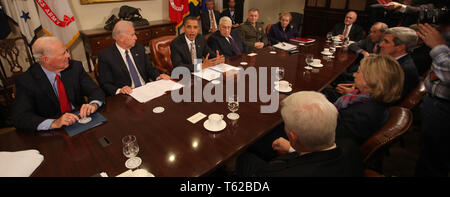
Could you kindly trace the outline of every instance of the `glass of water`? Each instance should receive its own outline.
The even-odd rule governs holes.
[[[280,82],[284,77],[285,71],[284,67],[278,67],[277,70],[277,78]]]
[[[327,41],[325,42],[331,42],[332,38],[332,32],[328,32],[326,36],[327,37]]]
[[[227,117],[232,120],[235,120],[239,118],[239,114],[236,113],[236,110],[237,112],[239,108],[239,104],[238,97],[235,95],[231,95],[227,100],[227,108],[232,112],[228,114]]]
[[[307,66],[304,67],[307,69],[311,69],[313,68],[309,65],[313,63],[314,56],[312,55],[314,54],[306,54],[305,63],[306,61]]]
[[[141,158],[137,157],[136,157],[139,151],[139,146],[137,142],[136,136],[132,135],[128,135],[122,138],[123,148],[123,154],[128,158],[125,164],[126,167],[131,170],[136,168],[140,166],[142,162]]]

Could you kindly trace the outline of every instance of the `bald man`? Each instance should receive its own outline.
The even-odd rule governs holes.
[[[145,54],[145,49],[143,45],[136,43],[137,38],[135,34],[135,30],[133,24],[128,21],[120,21],[115,24],[112,34],[113,39],[117,42],[112,46],[102,51],[98,57],[98,61],[99,83],[107,95],[126,94],[131,94],[134,88],[136,88],[146,84],[151,80],[170,79],[170,76],[160,73],[152,64]]]
[[[342,40],[344,40],[345,36],[350,38],[350,40],[357,42],[361,40],[362,38],[362,29],[359,25],[354,24],[357,19],[357,13],[353,11],[351,11],[347,13],[343,23],[339,23],[335,25],[331,32],[332,32],[333,36],[337,36]]]
[[[86,73],[80,61],[69,60],[70,56],[65,46],[62,41],[55,37],[41,37],[34,42],[32,49],[37,63],[33,65],[23,74],[18,77],[15,82],[16,88],[16,96],[13,104],[12,117],[16,128],[21,130],[32,131],[55,129],[74,124],[80,118],[71,112],[76,109],[80,108],[79,116],[83,118],[95,112],[105,102],[105,96],[103,92]],[[84,96],[88,98],[88,104],[85,104]]]

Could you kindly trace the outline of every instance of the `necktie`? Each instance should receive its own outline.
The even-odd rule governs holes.
[[[194,42],[190,42],[190,51],[191,55],[192,63],[195,64],[195,59],[197,59],[196,50]]]
[[[235,42],[231,37],[230,35],[229,39],[230,43],[232,46],[234,53],[235,51],[236,56],[240,55],[241,53],[241,51]]]
[[[343,34],[344,37],[349,37],[347,35],[349,30],[349,26],[346,25],[345,28],[345,30]]]
[[[214,16],[213,11],[208,11],[210,12],[210,16],[211,28],[211,32],[215,32],[216,30],[216,25],[214,21]]]
[[[135,66],[134,65],[129,55],[129,51],[127,49],[126,51],[126,58],[129,69],[131,76],[132,79],[134,83],[135,88],[140,87],[142,85],[139,78],[138,73]]]
[[[63,114],[71,111],[71,109],[68,98],[67,97],[64,85],[60,79],[59,75],[56,75],[57,86],[59,99],[60,107],[62,115]]]

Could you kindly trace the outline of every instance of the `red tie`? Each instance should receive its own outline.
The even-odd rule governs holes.
[[[59,100],[61,112],[63,114],[71,111],[71,109],[68,98],[67,97],[66,92],[64,86],[64,85],[60,79],[59,75],[56,75],[57,85],[58,92],[59,96]]]

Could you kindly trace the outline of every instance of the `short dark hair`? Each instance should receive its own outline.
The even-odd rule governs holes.
[[[193,20],[197,21],[197,23],[200,23],[198,18],[193,16],[188,16],[189,17],[185,17],[183,20],[183,26],[188,22],[186,21]]]

